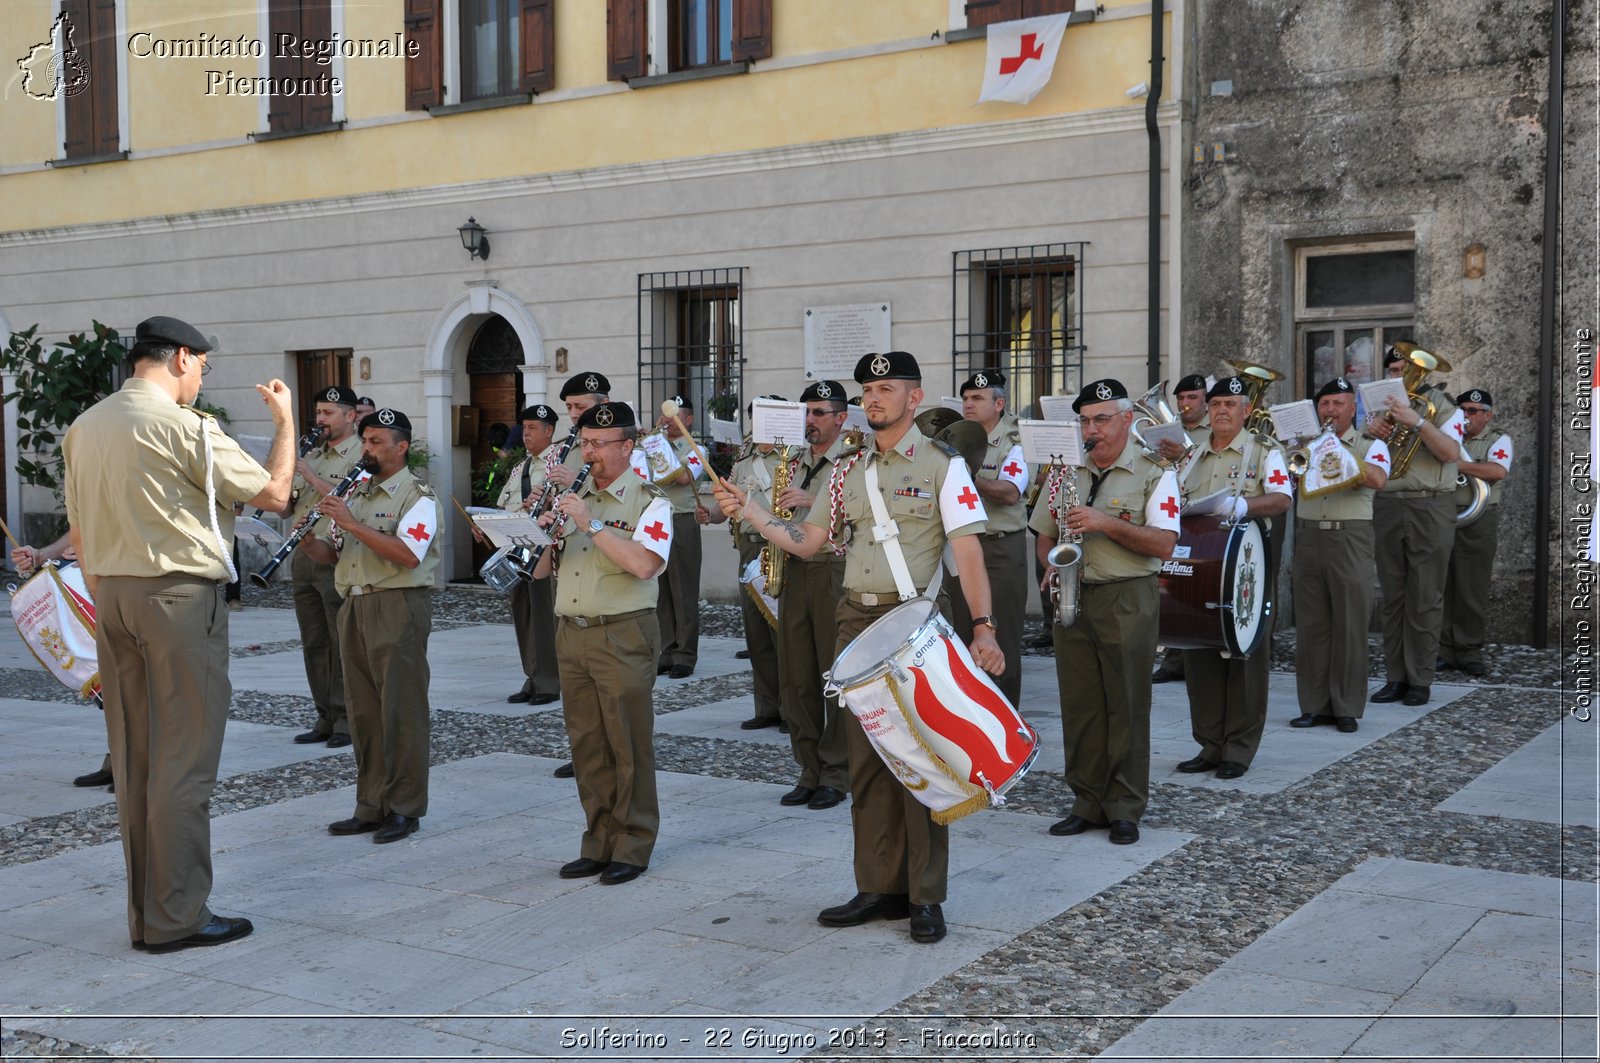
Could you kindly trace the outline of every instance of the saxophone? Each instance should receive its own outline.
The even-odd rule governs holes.
[[[1071,469],[1062,467],[1063,485],[1057,508],[1057,543],[1047,554],[1046,561],[1050,568],[1050,584],[1049,595],[1055,613],[1054,622],[1064,627],[1072,627],[1077,617],[1082,578],[1082,534],[1068,532],[1066,511],[1080,504],[1075,477]]]
[[[766,595],[777,599],[783,591],[787,553],[770,542],[763,546],[760,558],[760,570],[764,578]],[[778,461],[772,477],[772,514],[780,520],[790,520],[793,516],[792,508],[777,505],[777,500],[790,483],[790,446],[784,445],[776,450]]]

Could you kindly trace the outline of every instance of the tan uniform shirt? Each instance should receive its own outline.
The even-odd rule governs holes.
[[[306,457],[314,472],[331,485],[337,485],[361,457],[361,439],[353,433],[338,444],[325,445],[314,448]],[[294,500],[291,518],[295,523],[323,497],[298,473],[293,480],[292,488]]]
[[[856,451],[855,447],[846,444],[842,433],[820,457],[814,457],[811,449],[808,445],[794,462],[793,483],[815,496],[816,501],[812,507],[795,507],[793,519],[798,522],[806,520],[811,511],[818,509],[826,510],[828,504],[827,490],[834,469]],[[818,563],[832,561],[836,557],[831,550],[824,549],[802,563]],[[800,561],[797,557],[790,561]]]
[[[1130,437],[1116,463],[1106,469],[1097,491],[1092,480],[1099,469],[1080,467],[1070,470],[1078,495],[1078,504],[1087,505],[1093,492],[1093,508],[1138,526],[1149,526],[1179,531],[1178,489],[1175,475],[1144,456],[1140,448]],[[1089,584],[1109,583],[1157,573],[1162,560],[1134,552],[1102,534],[1090,534],[1083,540],[1083,581]],[[1053,502],[1048,493],[1052,485],[1047,483],[1028,526],[1034,531],[1060,540],[1060,511],[1070,507],[1065,484],[1058,488]]]
[[[1419,441],[1404,476],[1396,477],[1391,468],[1391,477],[1382,492],[1410,491],[1453,492],[1456,486],[1457,466],[1455,462],[1441,463],[1423,442]],[[1434,387],[1427,390],[1426,395],[1435,404],[1435,413],[1431,421],[1450,438],[1460,443],[1464,429],[1464,421],[1451,400],[1441,389]],[[1391,442],[1391,460],[1398,461],[1401,456]]]
[[[408,468],[403,467],[381,483],[375,476],[357,485],[348,498],[348,505],[355,519],[385,534],[427,544],[417,567],[407,568],[380,557],[351,534],[343,533],[343,544],[335,570],[335,586],[341,597],[347,597],[353,587],[369,587],[374,590],[381,590],[431,586],[439,555],[436,531],[438,522],[436,500],[431,488],[416,478]],[[413,508],[424,499],[435,508],[426,522],[418,520]]]
[[[928,439],[913,425],[894,448],[882,454],[872,442],[859,460],[841,462],[805,522],[827,529],[832,520],[831,493],[840,470],[848,469],[842,478],[843,525],[850,533],[843,587],[854,593],[895,594],[897,590],[884,546],[873,538],[875,519],[866,494],[865,473],[868,461],[878,462],[879,489],[889,518],[898,525],[898,540],[911,579],[918,593],[927,588],[941,560],[946,539],[981,533],[986,529],[984,506],[978,497],[964,459]]]
[[[1016,421],[1008,416],[1002,416],[989,436],[983,461],[976,475],[978,479],[1003,480],[1018,488],[1019,499],[1016,503],[1003,505],[986,498],[985,505],[988,514],[987,531],[992,534],[1020,531],[1027,525],[1027,511],[1021,500],[1026,494],[1029,481],[1029,468],[1022,456],[1019,431]]]
[[[1351,521],[1372,519],[1374,489],[1358,485],[1314,498],[1307,498],[1302,494],[1296,499],[1296,514],[1299,519],[1314,521]],[[1340,441],[1364,467],[1371,464],[1387,472],[1388,468],[1387,448],[1381,441],[1365,439],[1357,428],[1353,426],[1340,436]]]
[[[1466,460],[1477,463],[1492,462],[1499,464],[1509,473],[1512,459],[1512,445],[1508,434],[1487,432],[1474,439],[1465,440],[1462,445]],[[1505,482],[1505,478],[1490,484],[1488,505],[1498,505]],[[1459,508],[1471,502],[1471,488],[1463,486],[1457,488],[1454,500]]]
[[[84,569],[93,575],[150,577],[182,573],[220,581],[229,578],[223,552],[231,552],[234,523],[233,505],[257,497],[272,477],[207,415],[179,405],[153,383],[135,378],[79,416],[67,432],[63,446],[66,465],[66,502],[69,522],[82,535]],[[213,533],[206,505],[207,458],[202,432],[210,433],[216,520],[223,542]]]
[[[682,436],[670,442],[682,465],[692,474],[693,478],[688,484],[659,484],[670,503],[673,514],[693,513],[696,505],[696,490],[705,471],[701,466],[697,455],[687,436]]]
[[[1241,430],[1221,452],[1213,451],[1213,437],[1208,433],[1190,433],[1199,445],[1189,464],[1183,488],[1189,501],[1201,499],[1218,491],[1239,488],[1239,497],[1249,498],[1266,493],[1291,494],[1290,482],[1281,448],[1274,445],[1250,445],[1253,435]],[[1246,463],[1246,449],[1251,450],[1250,461]]]
[[[537,455],[528,456],[511,468],[496,504],[499,509],[514,511],[521,509],[524,499],[531,495],[536,498],[543,488],[548,475],[549,465],[559,453],[559,449],[552,445],[547,447]],[[524,469],[529,469],[529,487],[527,491],[523,491],[522,480]]]
[[[639,579],[601,552],[584,531],[571,531],[563,540],[556,577],[555,611],[557,615],[590,617],[621,614],[646,609],[655,610],[658,598],[658,577]],[[594,518],[606,525],[598,535],[621,535],[648,547],[664,559],[668,558],[672,533],[671,506],[661,488],[646,482],[630,469],[602,490],[588,478],[578,493],[587,503]]]
[[[757,494],[770,509],[776,511],[772,489],[774,485],[773,473],[778,460],[776,451],[764,454],[757,447],[752,447],[750,453],[736,462],[730,472],[731,482]],[[749,522],[734,518],[737,534],[745,540],[762,544],[766,541]]]

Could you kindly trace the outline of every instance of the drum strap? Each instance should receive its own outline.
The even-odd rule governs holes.
[[[533,460],[533,456],[527,456],[522,464],[521,481],[520,486],[521,496],[524,500],[532,493],[531,480],[531,468]]]
[[[864,473],[866,493],[874,520],[872,539],[883,547],[897,590],[900,602],[908,601],[916,597],[917,593],[902,551],[898,543],[898,527],[888,514],[880,491],[877,470],[877,459],[869,460]]]

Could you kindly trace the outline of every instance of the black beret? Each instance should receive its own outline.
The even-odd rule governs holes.
[[[1345,377],[1336,377],[1326,382],[1315,394],[1315,398],[1319,400],[1324,396],[1343,394],[1352,394],[1355,390],[1352,384]]]
[[[1128,392],[1121,382],[1112,378],[1105,378],[1086,384],[1072,404],[1073,413],[1078,413],[1085,406],[1108,401],[1128,398]]]
[[[694,406],[691,400],[681,396],[672,396],[670,400],[673,403],[680,409],[694,411]]]
[[[958,394],[964,396],[967,391],[995,387],[1003,387],[1007,381],[1004,375],[999,369],[985,369],[976,372],[960,385]]]
[[[833,380],[822,380],[811,383],[801,394],[799,400],[803,403],[815,401],[838,401],[843,402],[847,400],[846,392],[842,384]]]
[[[1174,394],[1195,391],[1205,392],[1207,390],[1205,379],[1201,374],[1190,374],[1181,378],[1177,383],[1174,389]]]
[[[576,429],[589,428],[630,428],[637,427],[637,421],[633,410],[624,402],[602,402],[584,411],[579,417],[575,425]]]
[[[353,390],[347,387],[339,386],[331,386],[317,393],[316,398],[317,402],[338,404],[353,408],[357,405],[358,400]]]
[[[179,319],[166,316],[155,316],[140,322],[136,328],[136,342],[168,343],[188,348],[197,353],[209,352],[213,346],[207,338],[191,325]]]
[[[854,371],[854,379],[860,385],[872,380],[899,379],[921,380],[921,372],[914,356],[904,351],[892,351],[884,353],[871,353],[863,356],[858,362]]]
[[[376,407],[375,401],[368,396],[360,396],[356,401],[356,405],[364,405]]]
[[[1493,404],[1492,396],[1488,391],[1474,388],[1464,392],[1456,396],[1454,401],[1457,406],[1469,402],[1493,409]]]
[[[611,390],[610,382],[604,375],[596,372],[590,372],[572,376],[561,388],[559,397],[564,400],[575,395],[594,394],[609,394]]]
[[[558,415],[550,406],[540,403],[524,409],[519,416],[519,421],[524,422],[536,420],[541,421],[553,426],[557,423]]]
[[[1403,360],[1401,355],[1395,350],[1393,346],[1386,346],[1382,364],[1385,368],[1394,363]]]
[[[1217,379],[1207,394],[1207,399],[1236,396],[1243,397],[1248,397],[1248,388],[1243,378],[1236,376],[1230,376]]]
[[[364,416],[359,425],[358,434],[363,432],[369,427],[377,427],[394,429],[405,433],[409,436],[412,430],[412,426],[408,417],[403,412],[388,408],[382,408]]]

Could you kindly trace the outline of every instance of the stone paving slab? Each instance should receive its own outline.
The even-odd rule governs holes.
[[[1442,811],[1575,826],[1600,827],[1600,733],[1593,724],[1582,723],[1568,716],[1540,733],[1437,807]]]

